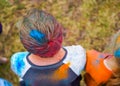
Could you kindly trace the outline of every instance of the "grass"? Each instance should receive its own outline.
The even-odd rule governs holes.
[[[44,10],[52,14],[65,28],[64,35],[65,35],[63,44],[64,46],[78,44],[82,45],[86,50],[91,49],[95,49],[100,51],[104,51],[107,47],[105,46],[108,45],[110,41],[111,36],[120,29],[120,1],[118,0],[70,0],[39,0],[39,3],[34,0],[28,1],[30,0],[25,0],[21,1],[17,0],[10,2],[13,0],[0,0],[0,21],[3,25],[3,32],[0,36],[0,55],[3,56],[7,57],[9,60],[13,53],[20,51],[24,51],[25,50],[21,44],[19,38],[18,34],[19,30],[15,27],[16,20],[17,22],[26,12],[27,11],[32,8],[36,8]],[[8,63],[0,66],[0,77],[5,78],[13,83],[14,86],[18,86],[18,79],[16,75],[10,70],[10,63]]]

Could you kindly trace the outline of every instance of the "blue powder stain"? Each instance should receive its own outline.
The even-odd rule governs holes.
[[[15,58],[12,58],[13,69],[20,77],[22,73],[22,72],[25,67],[25,64],[23,60],[28,53],[29,52],[18,52],[20,53],[16,53],[13,57]]]
[[[100,60],[97,59],[93,61],[92,64],[97,67],[100,63]]]
[[[104,56],[105,55],[101,54],[97,57],[102,58],[104,58]]]
[[[23,66],[24,68],[25,63],[23,63],[23,58],[19,58],[19,59],[20,60],[16,61],[16,65],[18,73],[19,74],[21,75],[22,71]]]
[[[118,48],[114,53],[114,55],[116,58],[120,58],[120,48]]]
[[[37,42],[42,43],[46,42],[45,36],[46,35],[41,32],[35,29],[36,30],[31,30],[29,34],[32,38],[36,40]]]
[[[4,86],[2,85],[7,86],[12,86],[12,84],[6,80],[1,78],[0,79],[0,85]]]
[[[98,64],[101,62],[98,60],[95,61],[97,65]]]

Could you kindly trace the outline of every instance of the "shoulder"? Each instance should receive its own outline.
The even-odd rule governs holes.
[[[68,55],[74,56],[79,55],[78,59],[79,58],[82,57],[86,57],[86,52],[84,48],[82,46],[78,45],[71,45],[73,46],[68,46],[64,48],[67,50]]]
[[[85,53],[87,54],[86,58],[87,57],[86,70],[87,71],[89,71],[94,69],[98,70],[96,68],[105,66],[103,63],[107,56],[108,58],[109,54],[104,53],[96,51],[97,50],[89,50]]]
[[[86,71],[97,83],[106,82],[111,76],[112,72],[109,70],[107,70],[109,69],[105,66],[104,61],[109,55],[110,54],[104,54],[106,53],[99,52],[95,50],[91,50],[87,51],[87,58],[86,67]]]
[[[85,51],[83,47],[80,45],[74,45],[70,46],[65,46],[64,48],[68,49],[66,50],[71,50],[76,51],[76,48],[78,50]]]
[[[70,62],[70,68],[78,75],[80,75],[81,71],[85,69],[84,68],[86,63],[86,52],[84,48],[82,46],[78,45],[74,45],[72,46],[68,46],[64,48],[67,50],[67,55],[65,61],[64,59],[64,63]]]
[[[11,56],[11,68],[13,71],[14,72],[19,76],[21,77],[22,75],[22,71],[24,70],[26,63],[25,65],[25,60],[26,56],[30,53],[26,52],[18,52],[14,54]]]

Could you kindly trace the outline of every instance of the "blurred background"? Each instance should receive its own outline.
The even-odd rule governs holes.
[[[20,31],[15,27],[17,21],[23,16],[25,15],[27,11],[33,8],[37,8],[45,11],[53,15],[64,27],[65,28],[64,33],[64,40],[63,44],[64,46],[73,45],[79,44],[83,46],[86,50],[91,49],[95,49],[101,51],[109,50],[108,49],[108,45],[111,44],[110,40],[113,34],[115,34],[120,28],[120,0],[0,0],[0,21],[3,27],[3,32],[0,36],[0,54],[1,58],[2,56],[6,57],[10,60],[11,55],[16,52],[21,51],[26,51],[20,42],[19,36],[18,32]],[[10,61],[6,64],[4,64],[0,65],[0,77],[8,80],[12,82],[13,86],[18,86],[18,79],[16,75],[11,71],[10,66]]]

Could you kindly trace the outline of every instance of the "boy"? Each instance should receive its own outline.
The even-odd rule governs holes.
[[[35,9],[33,9],[25,16],[21,22],[19,22],[18,26],[20,30],[20,38],[23,45],[26,49],[29,52],[19,52],[13,55],[11,59],[11,67],[14,72],[20,77],[20,85],[23,86],[80,86],[81,74],[81,72],[84,68],[86,61],[86,55],[85,51],[80,45],[74,46],[70,46],[64,47],[62,46],[63,34],[63,29],[64,29],[61,24],[59,24],[55,18],[51,15],[43,11]]]

